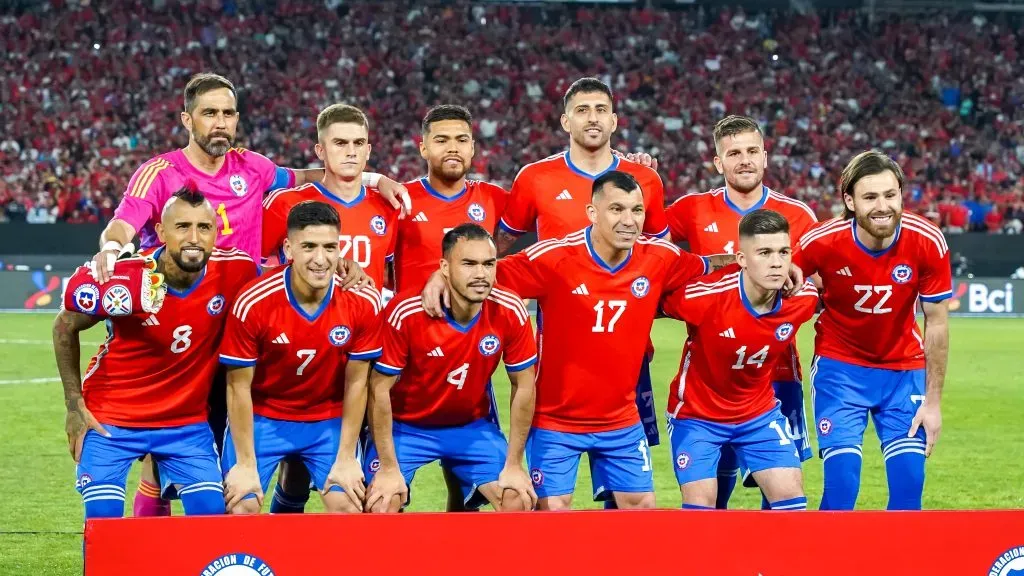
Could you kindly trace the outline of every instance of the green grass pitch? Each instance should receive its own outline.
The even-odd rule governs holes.
[[[68,453],[63,430],[63,402],[50,343],[51,315],[0,314],[0,479],[0,574],[81,574],[82,505],[74,487],[74,464]],[[1019,369],[1020,355],[1024,349],[1024,321],[996,319],[952,319],[950,364],[945,393],[943,436],[929,464],[924,505],[929,509],[1014,508],[1024,507],[1024,468],[1018,465],[1024,440],[1024,426],[1020,426],[1024,405],[1024,378]],[[659,319],[653,333],[658,352],[653,365],[658,406],[665,406],[666,386],[677,368],[684,331],[679,323]],[[886,493],[883,469],[874,430],[867,431],[863,480],[858,507],[864,509],[884,509]],[[412,511],[441,510],[444,504],[444,488],[437,466],[421,470],[413,484]],[[665,441],[653,450],[657,496],[660,507],[675,508],[681,503]],[[816,508],[821,492],[821,463],[816,458],[805,465],[805,483],[810,506]],[[582,465],[575,507],[593,508],[587,464]],[[733,498],[734,507],[753,509],[760,505],[756,490],[738,489]],[[100,326],[84,336],[83,366],[104,335]],[[507,423],[508,383],[502,372],[494,379],[502,411]],[[798,336],[803,359],[810,358],[813,328],[807,325]],[[136,484],[137,475],[134,471],[129,481],[129,499]],[[308,508],[313,512],[322,508],[314,495]]]

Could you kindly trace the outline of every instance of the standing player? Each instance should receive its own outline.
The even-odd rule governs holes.
[[[104,297],[103,307],[111,316],[108,321],[108,337],[81,378],[79,334],[101,320],[97,316],[99,287],[87,282],[75,290],[75,295],[88,294],[86,299],[75,298],[79,311],[62,309],[54,325],[53,342],[67,407],[66,430],[73,457],[78,464],[76,487],[83,497],[86,518],[123,516],[127,474],[132,463],[139,457],[151,453],[165,482],[176,486],[187,514],[216,514],[225,512],[220,470],[207,417],[207,399],[216,368],[216,350],[225,320],[224,309],[230,306],[240,287],[256,276],[257,265],[242,252],[215,249],[215,210],[199,192],[184,190],[175,193],[165,206],[155,232],[164,245],[154,252],[158,272],[163,273],[169,289],[160,312],[143,317],[122,315],[115,297]],[[131,298],[128,288],[116,283],[107,290],[107,295],[119,287]]]
[[[475,224],[461,224],[445,234],[442,248],[441,273],[452,297],[444,318],[432,318],[425,313],[419,293],[409,292],[394,298],[387,311],[383,357],[376,364],[371,383],[371,407],[374,443],[367,456],[366,474],[370,482],[367,510],[396,511],[407,501],[408,485],[419,468],[436,460],[444,461],[460,481],[467,507],[474,507],[473,501],[481,496],[497,510],[531,510],[537,497],[523,468],[523,452],[535,408],[534,365],[538,356],[527,309],[517,295],[494,286],[496,249],[487,231]],[[510,439],[508,443],[491,416],[490,379],[502,359],[512,384]]]
[[[824,289],[824,310],[816,322],[815,357],[810,374],[820,454],[824,463],[824,492],[820,508],[830,510],[853,510],[859,490],[862,456],[861,445],[869,411],[872,416],[882,448],[889,490],[888,509],[921,509],[926,457],[930,455],[941,430],[941,397],[948,357],[948,301],[952,284],[948,248],[941,231],[923,217],[902,211],[904,175],[899,165],[879,151],[867,151],[853,158],[843,171],[840,186],[846,209],[845,218],[827,221],[801,237],[794,261],[809,274],[819,273]],[[925,331],[922,337],[915,316],[918,299],[923,307]]]
[[[318,140],[314,150],[325,167],[325,174],[322,180],[293,188],[274,191],[264,199],[262,257],[283,262],[281,253],[287,234],[287,216],[292,207],[303,201],[316,200],[329,202],[339,213],[342,232],[339,249],[340,257],[353,259],[380,288],[388,285],[386,268],[394,254],[399,214],[379,193],[362,185],[361,177],[371,150],[369,139],[369,123],[364,113],[358,108],[342,104],[334,104],[322,110],[317,119]]]
[[[263,195],[265,191],[314,181],[323,177],[323,169],[295,170],[276,167],[272,161],[255,152],[233,148],[239,118],[235,87],[229,80],[216,74],[202,73],[192,77],[185,88],[181,122],[189,134],[189,143],[185,148],[158,155],[142,164],[131,178],[114,216],[100,237],[101,250],[93,259],[95,274],[101,284],[108,280],[117,254],[138,234],[142,248],[152,247],[156,240],[154,227],[167,200],[175,191],[186,186],[196,187],[205,193],[214,207],[217,218],[216,245],[224,250],[236,248],[259,261]],[[161,498],[151,463],[146,463],[135,499],[135,516],[170,515],[170,503]],[[224,405],[223,384],[215,384],[211,398],[211,420],[218,443],[222,438],[224,422]],[[346,287],[358,285],[363,277],[362,272],[348,269],[348,262],[343,260]],[[380,183],[390,191],[400,190],[396,183],[385,179]],[[380,175],[366,174],[363,179],[375,182]]]
[[[783,215],[789,223],[792,238],[799,238],[817,222],[814,213],[804,203],[775,192],[763,184],[767,156],[762,133],[756,121],[748,117],[731,115],[719,121],[713,131],[716,154],[713,162],[725,181],[725,186],[705,193],[689,194],[680,198],[665,210],[671,236],[674,241],[687,241],[692,252],[703,255],[735,252],[739,242],[737,232],[740,219],[758,209],[770,209]],[[812,457],[805,418],[800,363],[794,339],[786,360],[777,363],[773,383],[783,413],[789,422],[802,461]],[[731,446],[725,445],[719,464],[717,509],[725,509],[735,485],[739,463]],[[768,509],[768,500],[762,499],[762,508]]]
[[[343,291],[335,274],[339,247],[339,216],[330,204],[306,201],[289,212],[285,256],[292,263],[246,286],[233,306],[220,350],[220,361],[227,366],[229,425],[224,448],[225,496],[229,513],[258,513],[264,493],[280,460],[297,455],[306,464],[329,512],[360,512],[364,496],[363,477],[357,454],[358,438],[366,406],[366,382],[370,361],[380,356],[379,294],[371,288]]]
[[[689,335],[684,349],[681,372],[672,382],[668,409],[673,461],[685,509],[711,509],[716,505],[718,463],[724,446],[731,446],[743,461],[773,509],[806,510],[799,455],[771,385],[776,364],[789,361],[790,348],[800,326],[814,315],[818,302],[818,292],[809,280],[795,296],[783,299],[781,289],[788,276],[792,254],[788,222],[780,213],[758,208],[740,219],[737,263],[663,297],[660,305],[667,316],[686,321]]]

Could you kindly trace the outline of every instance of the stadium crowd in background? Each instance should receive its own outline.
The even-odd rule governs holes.
[[[979,231],[1020,233],[1024,225],[1024,72],[1018,52],[1023,36],[1006,22],[980,17],[870,20],[856,14],[746,14],[742,12],[664,11],[548,7],[379,5],[289,0],[53,0],[6,3],[0,18],[0,69],[0,221],[56,222],[103,222],[109,220],[135,166],[156,152],[186,145],[187,137],[179,122],[180,88],[191,74],[209,68],[235,79],[241,89],[241,145],[263,151],[281,166],[312,165],[316,114],[326,103],[349,102],[369,112],[375,138],[371,167],[404,180],[421,174],[417,125],[427,107],[446,102],[465,104],[475,115],[478,147],[473,174],[508,186],[520,167],[564,148],[557,103],[572,79],[595,72],[616,90],[619,125],[616,147],[658,156],[668,200],[721,185],[710,159],[711,126],[728,112],[751,114],[765,130],[770,158],[765,183],[810,205],[822,219],[842,213],[835,182],[847,158],[868,147],[884,149],[907,170],[906,206],[940,223],[948,233]]]

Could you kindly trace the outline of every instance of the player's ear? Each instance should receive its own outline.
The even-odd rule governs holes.
[[[164,234],[165,229],[161,221],[155,224],[155,229],[159,242],[163,244],[167,242],[166,241]]]
[[[193,128],[191,115],[187,112],[183,111],[180,114],[180,119],[182,124],[187,131],[191,133]]]
[[[611,132],[613,133],[616,131],[617,127],[617,114],[613,113],[611,115],[612,123]]]
[[[853,198],[852,196],[848,194],[843,195],[844,204],[850,213],[855,213]]]
[[[447,279],[450,275],[450,270],[448,260],[442,257],[439,262],[441,272],[443,277]]]
[[[286,237],[283,242],[282,247],[285,257],[286,262],[292,260],[292,248],[290,242],[290,240]]]
[[[570,133],[569,118],[567,114],[563,113],[560,117],[560,123],[562,128],[566,133]]]
[[[741,268],[745,269],[747,265],[745,253],[741,250],[738,250],[735,255],[736,262],[739,264]]]
[[[426,144],[427,135],[424,134],[419,144],[419,149],[421,156],[424,160],[428,159]]]
[[[368,143],[366,145],[366,157],[367,161],[370,157],[372,152],[372,145]],[[365,164],[364,167],[365,169]]]
[[[721,159],[717,154],[713,160],[715,166],[717,171],[720,175],[724,175],[724,167]]]
[[[314,151],[317,157],[320,161],[325,163],[325,169],[326,167],[326,161],[324,155],[324,148],[318,138],[316,145],[315,143]]]
[[[597,210],[596,206],[592,203],[588,203],[586,207],[588,218],[592,224],[596,224],[597,220]]]

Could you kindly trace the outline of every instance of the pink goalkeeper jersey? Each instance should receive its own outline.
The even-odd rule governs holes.
[[[212,204],[218,215],[216,247],[224,249],[239,248],[259,263],[261,254],[260,247],[262,231],[262,202],[265,191],[294,186],[294,175],[290,169],[279,169],[271,160],[260,154],[239,148],[233,148],[226,153],[224,163],[216,175],[211,175],[197,169],[188,160],[181,149],[159,155],[142,164],[133,175],[115,213],[115,218],[125,221],[137,229],[142,249],[159,244],[155,231],[155,223],[159,221],[164,205],[171,196],[189,181],[193,182]]]

